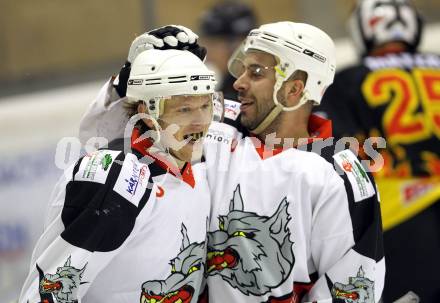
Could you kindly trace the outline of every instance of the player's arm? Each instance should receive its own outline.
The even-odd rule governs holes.
[[[122,175],[121,169],[125,164],[123,152],[102,150],[82,158],[70,171],[70,180],[65,187],[65,195],[63,200],[55,199],[49,209],[53,210],[58,209],[58,214],[52,222],[47,225],[34,250],[29,274],[23,286],[19,302],[67,302],[80,302],[97,275],[102,271],[127,242],[129,237],[132,232],[139,209],[135,204],[125,198],[117,192],[117,185]],[[149,193],[145,192],[142,197],[146,198]],[[54,216],[52,211],[48,216]]]
[[[104,138],[107,143],[115,139],[123,137],[123,133],[125,129],[128,119],[123,103],[126,95],[127,83],[131,69],[131,64],[139,54],[148,49],[169,49],[188,50],[203,60],[206,58],[206,49],[198,44],[198,36],[188,28],[178,25],[170,25],[149,31],[135,38],[130,46],[126,62],[125,63],[117,76],[109,79],[100,91],[95,99],[89,106],[82,118],[80,122],[79,137],[82,144],[85,146],[90,138],[99,137]],[[106,147],[106,144],[100,141],[99,147]],[[96,142],[88,142],[93,144]]]
[[[308,300],[312,301],[331,297],[335,299],[356,301],[356,297],[361,302],[378,302],[383,291],[385,270],[379,199],[376,192],[376,188],[373,177],[363,169],[358,159],[351,151],[346,150],[334,155],[335,165],[336,170],[332,170],[327,178],[328,182],[322,192],[314,217],[311,246],[312,252],[312,262],[316,268],[319,277],[310,291]]]

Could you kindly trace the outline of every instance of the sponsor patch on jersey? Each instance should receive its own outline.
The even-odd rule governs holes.
[[[224,117],[235,121],[240,113],[240,103],[235,101],[225,99],[224,102]]]
[[[212,141],[226,144],[230,144],[231,142],[232,137],[227,135],[226,133],[215,129],[210,128],[205,138],[208,140],[212,140]]]
[[[88,181],[95,182],[103,184],[105,183],[111,167],[113,165],[115,158],[119,155],[120,151],[100,150],[87,155],[82,159],[78,172],[75,175],[74,180],[79,181]]]
[[[349,150],[344,150],[332,156],[336,162],[339,166],[344,172],[347,176],[351,184],[354,195],[355,202],[359,202],[368,198],[375,194],[375,189],[364,168],[355,155]]]
[[[117,180],[114,186],[113,190],[129,201],[137,207],[147,188],[150,175],[149,169],[147,165],[139,162],[135,155],[131,154],[127,154],[121,170]]]

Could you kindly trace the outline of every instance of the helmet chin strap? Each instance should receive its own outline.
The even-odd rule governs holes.
[[[280,70],[276,68],[276,82],[274,86],[273,99],[275,106],[266,116],[255,129],[249,131],[257,135],[263,132],[278,116],[282,111],[288,112],[296,110],[303,105],[310,99],[307,91],[304,91],[302,96],[298,103],[295,106],[287,107],[283,105],[278,101],[277,97],[277,93],[281,87],[286,77]]]
[[[257,135],[263,132],[276,118],[282,111],[283,111],[282,106],[277,105],[279,106],[274,106],[272,110],[269,113],[255,129],[250,130],[252,133]]]
[[[161,138],[160,131],[161,128],[158,122],[155,118],[151,118],[151,120],[156,130],[156,135],[158,136],[154,139],[154,143],[159,143]]]

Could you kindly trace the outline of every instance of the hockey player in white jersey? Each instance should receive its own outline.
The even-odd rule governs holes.
[[[259,29],[251,32],[242,49],[231,59],[230,70],[238,78],[234,86],[239,92],[239,102],[225,101],[225,123],[212,123],[204,143],[213,204],[210,225],[207,270],[210,302],[295,302],[306,301],[329,302],[336,300],[343,302],[379,302],[383,287],[384,267],[379,199],[376,193],[374,181],[351,152],[347,150],[336,152],[331,140],[331,122],[310,114],[312,106],[319,103],[326,87],[332,83],[334,72],[334,44],[327,35],[313,26],[288,22],[264,25]],[[81,125],[83,142],[94,135],[107,135],[100,126],[124,122],[117,117],[118,97],[109,81],[85,116]],[[173,38],[181,43],[175,31],[163,32],[153,40],[147,33],[143,41],[164,40],[153,47],[160,47]],[[132,48],[137,48],[135,39]]]
[[[212,119],[212,104],[215,82],[214,75],[199,58],[187,51],[171,50],[152,50],[143,51],[132,63],[125,105],[133,116],[131,120],[133,127],[126,137],[111,142],[108,147],[84,156],[72,167],[66,170],[55,190],[51,201],[44,231],[34,250],[29,273],[21,292],[20,303],[127,302],[197,302],[203,289],[206,251],[206,232],[210,209],[210,198],[203,161],[201,161],[202,141]]]
[[[335,47],[330,37],[314,26],[290,22],[278,22],[264,25],[251,31],[241,47],[229,61],[229,70],[237,79],[233,86],[238,92],[238,103],[225,101],[225,123],[213,123],[208,133],[205,148],[212,199],[212,209],[207,258],[209,302],[332,302],[337,300],[341,302],[372,303],[380,300],[384,282],[384,264],[379,200],[373,178],[350,150],[336,150],[331,137],[331,122],[310,114],[313,106],[319,104],[326,88],[332,83],[335,71]]]

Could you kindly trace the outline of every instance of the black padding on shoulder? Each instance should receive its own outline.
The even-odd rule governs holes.
[[[103,252],[115,250],[122,244],[132,231],[138,212],[137,207],[112,190],[122,167],[119,163],[126,157],[122,153],[117,156],[110,170],[105,184],[83,181],[72,181],[67,184],[65,201],[61,216],[65,229],[61,234],[61,237],[71,244],[85,249],[91,251],[99,251]]]
[[[335,153],[335,145],[323,147],[320,151],[320,155],[334,167],[336,171],[343,180],[348,199],[348,204],[352,222],[353,234],[355,242],[354,250],[363,255],[375,260],[376,262],[381,260],[384,254],[382,227],[380,204],[376,193],[371,197],[361,201],[355,202],[353,190],[351,183],[345,173],[339,173],[336,167],[333,156]],[[370,172],[366,171],[369,178],[373,184],[374,188],[377,190],[372,174]]]
[[[65,225],[65,230],[61,233],[61,237],[73,245],[93,252],[94,251],[106,252],[114,250],[121,246],[133,229],[138,212],[137,207],[127,201],[118,194],[111,190],[107,192],[103,185],[102,188],[96,188],[99,184],[87,182],[80,182],[82,186],[77,186],[73,183],[68,191],[74,191],[81,187],[79,195],[74,195],[71,199],[67,199],[67,192],[65,205],[62,212],[62,220]],[[81,203],[81,196],[87,192],[92,193],[93,197],[85,200],[85,202]]]

